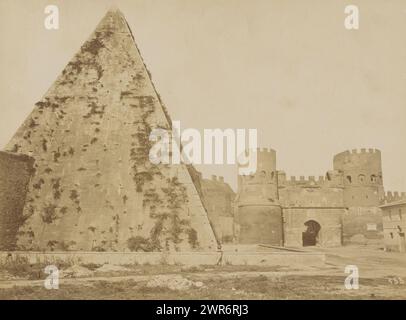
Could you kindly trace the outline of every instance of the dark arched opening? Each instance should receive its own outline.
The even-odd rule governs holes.
[[[318,243],[319,237],[319,232],[321,228],[321,227],[319,223],[313,220],[308,221],[303,224],[306,226],[306,231],[302,233],[302,236],[303,246],[314,246]]]

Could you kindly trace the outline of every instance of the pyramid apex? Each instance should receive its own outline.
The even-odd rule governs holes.
[[[110,8],[101,20],[96,29],[98,31],[103,30],[107,30],[117,32],[129,32],[126,19],[124,15],[118,7],[114,5],[110,7]]]
[[[108,11],[110,13],[117,13],[122,15],[122,13],[118,6],[116,5],[111,5]]]

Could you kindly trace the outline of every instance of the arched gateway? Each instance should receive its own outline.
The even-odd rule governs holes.
[[[313,220],[309,220],[303,224],[306,226],[306,231],[302,233],[302,242],[303,246],[314,246],[318,244],[319,238],[319,234],[321,227],[319,223]]]

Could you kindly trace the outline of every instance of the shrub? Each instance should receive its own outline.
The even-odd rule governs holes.
[[[127,240],[127,247],[132,251],[142,251],[146,252],[159,251],[160,249],[158,242],[154,242],[140,236],[135,236],[137,237],[132,237]]]
[[[54,205],[48,205],[48,206],[44,208],[44,211],[41,217],[42,217],[43,222],[46,223],[50,224],[51,223],[57,218],[56,210],[56,206]]]
[[[191,227],[188,231],[188,239],[189,243],[192,247],[193,248],[197,248],[199,244],[198,243],[198,238],[196,230],[192,228]]]

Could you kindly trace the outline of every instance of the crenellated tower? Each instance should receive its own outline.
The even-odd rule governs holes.
[[[384,196],[381,156],[381,152],[376,149],[366,149],[356,150],[347,151],[337,154],[334,158],[334,169],[342,173],[344,182],[344,202],[347,207],[378,207]]]
[[[282,211],[279,203],[278,194],[278,175],[276,169],[276,151],[274,150],[265,148],[261,149],[258,148],[255,153],[257,158],[257,167],[255,173],[250,175],[239,175],[238,180],[238,192],[236,200],[237,212],[236,220],[239,227],[238,241],[242,244],[246,244],[263,243],[275,245],[283,245],[282,216]]]
[[[264,148],[262,149],[258,148],[255,153],[257,158],[257,169],[254,175],[238,175],[238,192],[241,198],[242,196],[248,202],[252,197],[256,201],[261,200],[275,202],[277,199],[277,184],[276,161],[276,151],[271,149]]]

